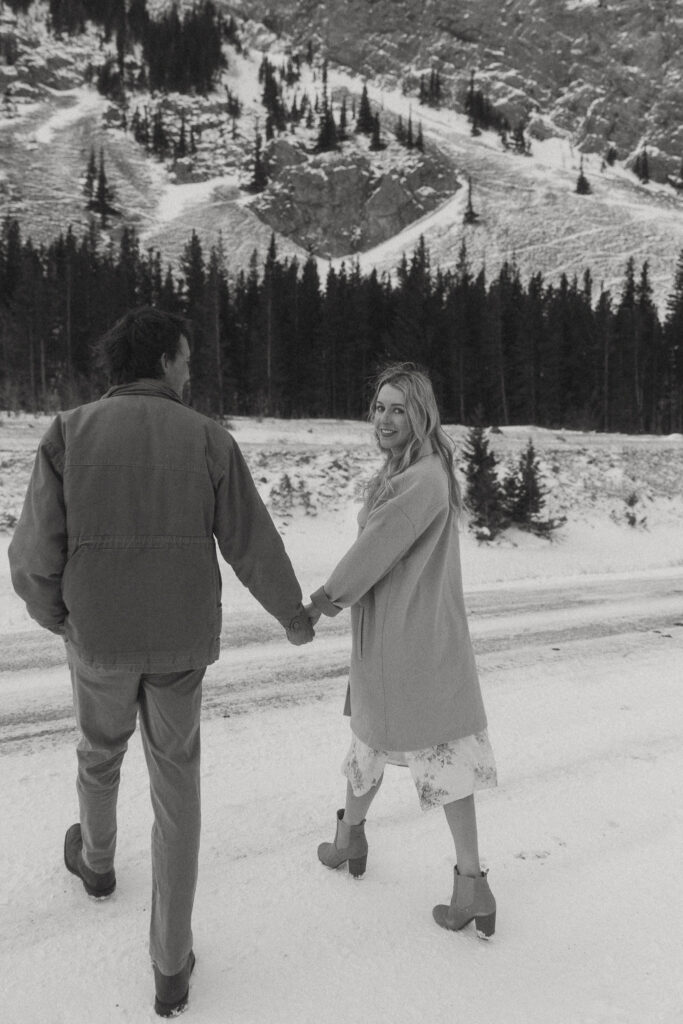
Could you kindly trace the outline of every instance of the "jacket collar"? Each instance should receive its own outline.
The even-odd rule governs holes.
[[[104,399],[112,397],[131,395],[141,395],[165,398],[184,404],[175,390],[161,380],[150,378],[144,378],[110,388],[102,397]]]

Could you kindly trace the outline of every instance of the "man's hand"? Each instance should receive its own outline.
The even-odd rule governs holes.
[[[301,606],[295,617],[291,620],[286,630],[286,634],[287,638],[292,645],[299,646],[311,642],[315,635],[312,622],[303,607]]]

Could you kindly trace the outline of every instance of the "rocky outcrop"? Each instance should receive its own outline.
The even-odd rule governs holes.
[[[679,2],[645,3],[641,0],[514,0],[501,5],[500,0],[352,0],[278,0],[277,25],[303,47],[312,39],[320,42],[331,60],[362,75],[416,91],[420,69],[438,68],[447,101],[462,108],[471,69],[494,105],[512,124],[541,114],[544,121],[535,123],[546,138],[553,123],[561,134],[569,134],[580,150],[603,153],[612,142],[622,160],[633,159],[645,143],[658,153],[652,177],[663,182],[672,165],[679,169],[683,153],[683,21]],[[231,5],[240,14],[260,20],[274,8],[271,0],[238,0]]]
[[[282,137],[277,137],[267,143],[264,153],[264,162],[267,173],[270,178],[276,178],[288,168],[295,165],[305,163],[307,159],[306,155],[302,150]]]
[[[412,156],[401,161],[394,158],[385,170],[375,164],[371,156],[351,147],[342,152],[320,154],[310,157],[289,143],[281,142],[271,147],[267,154],[270,169],[278,172],[265,192],[258,196],[252,207],[272,228],[317,255],[331,257],[363,251],[388,239],[444,200],[460,186],[453,172],[429,155]]]

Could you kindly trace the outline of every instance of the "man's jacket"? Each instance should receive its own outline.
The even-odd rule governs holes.
[[[34,619],[47,629],[63,634],[82,660],[94,666],[165,673],[207,665],[218,658],[221,626],[221,581],[214,540],[242,583],[271,615],[287,626],[296,615],[302,594],[280,536],[259,496],[238,445],[222,426],[184,405],[173,390],[160,381],[146,379],[111,389],[101,400],[57,415],[40,443],[22,513],[9,549],[13,585]]]

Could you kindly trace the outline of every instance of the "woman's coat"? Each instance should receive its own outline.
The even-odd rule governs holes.
[[[368,512],[364,508],[359,515],[360,535],[324,584],[310,599],[326,615],[336,615],[343,607],[351,606],[352,648],[349,684],[351,727],[355,735],[374,749],[400,751],[422,749],[480,732],[487,724],[465,612],[456,514],[450,507],[447,475],[439,456],[427,450],[408,470],[392,478],[392,496]]]

